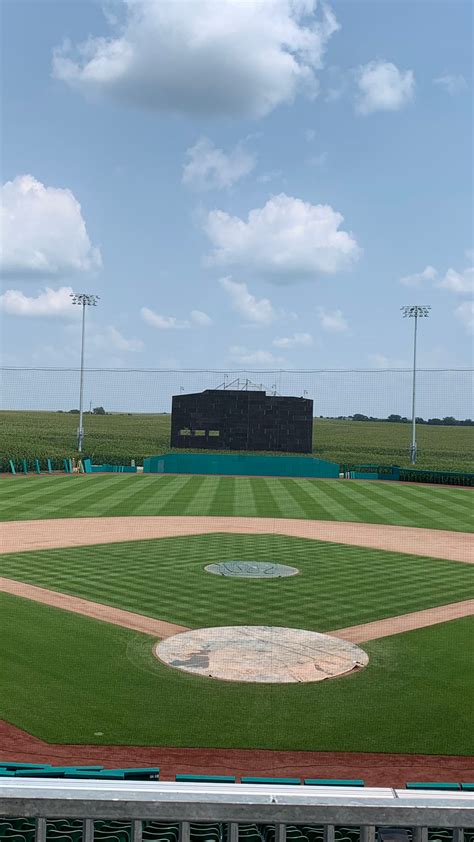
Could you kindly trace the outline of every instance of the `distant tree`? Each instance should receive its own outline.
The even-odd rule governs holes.
[[[69,413],[75,414],[79,414],[79,410],[77,409],[72,409],[68,411],[70,412]]]
[[[104,415],[106,414],[105,409],[101,406],[100,406],[92,409],[92,414],[99,415]]]
[[[387,421],[392,422],[396,422],[400,423],[403,420],[401,416],[397,414],[391,414],[387,417]]]
[[[367,421],[368,419],[368,417],[366,415],[358,413],[357,413],[352,416],[352,420],[361,421]]]
[[[443,418],[442,423],[445,425],[455,425],[458,423],[455,418],[451,416],[448,416]]]

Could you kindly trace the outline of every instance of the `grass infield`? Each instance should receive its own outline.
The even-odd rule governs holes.
[[[420,486],[364,481],[228,477],[135,475],[71,476],[56,476],[6,477],[0,481],[0,520],[133,515],[194,515],[282,517],[392,524],[463,531],[471,531],[473,526],[473,498],[471,490],[437,486]]]
[[[474,690],[471,663],[471,646],[474,624],[472,617],[363,644],[371,659],[367,669],[344,678],[316,684],[276,685],[242,685],[195,677],[165,667],[152,656],[152,638],[5,594],[1,594],[2,717],[47,741],[65,743],[251,748],[453,754],[471,754],[474,750],[471,701]]]
[[[2,555],[2,574],[7,577],[189,627],[249,624],[281,625],[317,631],[327,631],[458,601],[474,596],[474,567],[456,562],[274,535],[211,534]],[[296,566],[301,574],[287,579],[253,580],[212,576],[204,571],[205,564],[234,559],[268,561]]]

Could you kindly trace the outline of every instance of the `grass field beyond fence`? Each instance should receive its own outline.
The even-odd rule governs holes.
[[[342,464],[355,465],[365,463],[409,465],[410,425],[405,423],[373,422],[324,419],[314,419],[313,455]],[[85,434],[84,451],[97,464],[129,464],[131,459],[142,465],[144,457],[169,451],[170,431],[170,416],[145,414],[113,414],[109,415],[86,415],[84,419]],[[58,459],[76,456],[77,414],[49,412],[1,411],[0,416],[0,470],[8,470],[8,459]],[[419,453],[417,467],[435,470],[474,472],[474,427],[419,425],[417,434]]]

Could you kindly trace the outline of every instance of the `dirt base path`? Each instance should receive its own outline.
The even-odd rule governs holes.
[[[474,779],[474,760],[468,756],[451,756],[368,753],[258,750],[240,749],[220,749],[49,744],[6,722],[0,720],[0,740],[2,761],[48,763],[52,765],[101,764],[109,768],[160,766],[160,780],[173,780],[176,773],[247,775],[252,776],[324,777],[331,778],[362,778],[367,786],[381,786],[402,787],[410,780],[462,781]]]
[[[186,627],[58,592],[6,578],[0,576],[0,591],[47,605],[140,632],[162,639],[191,629]],[[474,599],[471,599],[367,623],[327,632],[326,633],[353,643],[359,643],[441,623],[451,620],[474,615]]]
[[[2,535],[0,553],[71,547],[210,533],[275,534],[433,557],[469,563],[474,563],[474,540],[472,534],[453,531],[375,524],[296,519],[250,518],[241,517],[133,516],[127,517],[96,517],[46,520],[2,522],[1,527]]]
[[[148,634],[156,638],[166,638],[190,629],[186,627],[91,601],[47,589],[0,577],[0,591],[47,605],[133,630]]]

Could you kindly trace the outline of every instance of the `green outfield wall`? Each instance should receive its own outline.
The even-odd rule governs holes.
[[[143,467],[145,473],[227,475],[301,477],[324,478],[339,478],[339,464],[311,457],[301,457],[267,456],[244,454],[223,454],[185,453],[180,454],[170,453],[169,454],[153,456],[145,459]]]

